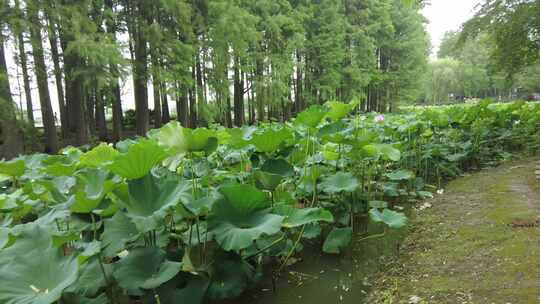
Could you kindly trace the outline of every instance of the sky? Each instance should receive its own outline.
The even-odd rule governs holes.
[[[428,5],[424,8],[422,12],[429,22],[427,25],[427,29],[431,37],[433,48],[432,58],[434,58],[445,32],[452,30],[458,30],[464,22],[473,16],[477,5],[483,1],[480,0],[430,0]]]
[[[463,22],[467,21],[474,14],[475,8],[482,0],[429,0],[430,4],[425,7],[422,12],[429,22],[426,26],[431,38],[433,47],[432,58],[434,58],[445,32],[452,30],[458,30]],[[20,75],[20,69],[15,63],[13,59],[13,44],[8,41],[6,49],[6,56],[12,93],[14,96],[14,100],[24,108],[26,109],[21,77],[17,78],[16,75]],[[123,105],[125,109],[130,109],[134,107],[131,79],[126,79],[122,86],[122,93]],[[40,116],[39,95],[37,90],[37,86],[33,78],[31,82],[34,110],[34,114],[39,125]],[[57,100],[56,87],[54,83],[53,77],[49,77],[49,88],[53,109],[59,120],[59,113]],[[149,106],[153,108],[153,98],[152,87],[150,84],[149,89]],[[172,111],[174,111],[174,104],[172,101],[170,105]],[[48,41],[45,41],[45,48],[49,49]],[[52,72],[52,66],[48,66],[48,70]],[[51,65],[50,60],[47,60],[47,64]]]

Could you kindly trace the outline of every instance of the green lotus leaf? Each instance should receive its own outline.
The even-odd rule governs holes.
[[[338,144],[342,144],[346,142],[346,135],[344,131],[348,130],[347,129],[347,125],[343,121],[339,121],[326,125],[320,129],[317,135],[325,141]]]
[[[110,300],[109,299],[105,293],[103,293],[98,296],[94,298],[88,298],[82,295],[78,294],[68,293],[69,294],[64,294],[62,298],[62,303],[65,304],[109,304]]]
[[[335,220],[331,212],[325,209],[321,208],[311,208],[299,209],[292,206],[284,204],[281,204],[273,207],[273,212],[277,214],[285,217],[282,225],[286,228],[292,228],[301,226],[306,224],[318,222],[326,222],[331,223]]]
[[[349,104],[347,104],[340,102],[334,101],[330,101],[326,103],[326,105],[329,109],[329,110],[326,114],[326,116],[330,118],[333,121],[338,121],[348,115],[356,106],[357,105],[353,103]]]
[[[219,191],[225,197],[226,201],[229,205],[233,206],[236,212],[247,215],[253,212],[270,207],[269,201],[265,193],[250,185],[233,184],[222,187]]]
[[[188,151],[187,144],[187,140],[184,134],[185,130],[178,121],[171,121],[160,129],[156,136],[158,143],[170,151],[174,151],[176,153],[184,153]]]
[[[169,211],[173,208],[183,199],[188,199],[191,192],[191,183],[187,181],[176,179],[169,179],[159,178],[149,174],[142,178],[128,181],[128,199],[120,201],[127,211],[127,215],[135,224],[140,232],[144,233],[158,228],[163,224],[163,220]]]
[[[9,228],[5,227],[0,227],[0,250],[6,246],[9,243],[10,239],[9,234],[10,236],[10,232]]]
[[[380,154],[380,152],[376,145],[370,144],[368,144],[362,147],[362,151],[366,156],[371,157],[378,157]]]
[[[392,146],[393,145],[383,144],[371,144],[363,146],[362,150],[367,156],[374,157],[382,157],[385,159],[393,161],[399,161],[401,158],[401,152],[397,149]]]
[[[103,167],[107,166],[109,163],[113,162],[116,157],[120,154],[117,150],[105,143],[102,143],[95,147],[91,150],[81,155],[80,160],[80,166],[86,167],[90,167],[94,168]]]
[[[136,228],[135,224],[122,212],[118,212],[110,219],[104,220],[104,231],[102,235],[102,244],[105,256],[116,256],[120,251],[124,250],[127,244],[137,239],[140,235]]]
[[[161,303],[176,303],[180,298],[182,303],[183,304],[200,304],[203,300],[209,285],[209,279],[205,277],[184,272],[180,272],[175,278],[159,287],[156,291],[159,297]],[[154,296],[153,299],[149,299],[149,303],[157,303]]]
[[[98,257],[93,257],[85,263],[80,266],[79,276],[76,283],[69,287],[66,291],[75,292],[81,294],[88,297],[94,297],[102,288],[107,286],[107,282],[103,274],[104,270],[108,278],[112,278],[113,264],[104,264],[100,265],[99,262]],[[102,270],[102,265],[103,266],[103,272]]]
[[[214,192],[210,192],[205,194],[200,192],[196,198],[188,193],[185,195],[183,195],[181,200],[184,207],[195,216],[204,216],[208,214],[211,210],[216,201],[219,199],[219,195]]]
[[[128,255],[115,264],[115,268],[113,274],[119,285],[131,295],[142,295],[145,289],[152,289],[156,288],[175,277],[180,272],[182,264],[178,262],[173,262],[166,259],[166,253],[162,250],[158,248],[137,248],[129,251]]]
[[[161,162],[167,155],[162,148],[155,141],[147,139],[142,139],[128,147],[128,153],[118,155],[108,167],[113,172],[118,175],[128,179],[138,179],[148,174],[152,168]]]
[[[77,169],[76,163],[75,162],[69,163],[64,163],[58,162],[46,166],[43,171],[48,174],[52,176],[60,177],[61,176],[70,176],[74,174]]]
[[[216,150],[218,142],[215,131],[204,128],[199,128],[192,130],[189,138],[188,145],[188,151],[193,152],[204,151],[208,154]]]
[[[86,169],[77,173],[81,187],[71,199],[72,203],[70,206],[70,210],[75,213],[89,213],[99,206],[105,196],[113,190],[116,184],[113,180],[109,179],[109,172],[101,169]]]
[[[165,147],[169,151],[176,154],[190,152],[204,151],[210,154],[217,146],[217,135],[215,131],[204,128],[190,129],[182,127],[178,121],[172,121],[160,129],[156,136],[157,140],[161,146]]]
[[[326,114],[326,112],[324,108],[315,104],[307,109],[297,115],[295,122],[299,123],[308,127],[313,128],[317,127],[322,120]]]
[[[320,225],[317,223],[313,223],[311,224],[307,224],[304,229],[303,239],[313,239],[318,238],[321,234],[322,230],[321,225]]]
[[[277,130],[271,127],[270,127],[259,133],[255,133],[252,138],[251,143],[256,147],[258,151],[265,153],[271,153],[277,151],[284,141],[290,138],[292,135],[290,130],[284,127]]]
[[[242,259],[242,257],[235,253],[231,252],[226,252],[218,250],[218,251],[214,253],[213,260],[210,266],[209,272],[211,280],[207,293],[208,297],[212,299],[224,299],[237,297],[245,290],[254,285],[260,278],[260,272],[258,272],[249,264]]]
[[[78,262],[72,257],[65,257],[61,249],[53,246],[52,238],[46,231],[36,225],[32,225],[19,235],[15,243],[11,246],[0,251],[0,292],[0,303],[13,304],[54,304],[61,296],[63,291],[77,280],[78,272]]]
[[[240,149],[248,145],[251,139],[253,134],[257,129],[256,127],[252,126],[245,126],[240,128],[227,129],[226,132],[229,136],[226,142],[231,146],[236,149]]]
[[[320,185],[321,188],[324,192],[332,194],[343,192],[354,192],[358,188],[359,184],[358,179],[348,172],[339,172],[335,174],[324,178]]]
[[[280,231],[283,217],[275,214],[270,214],[268,200],[263,192],[249,185],[232,185],[221,188],[220,191],[225,197],[214,204],[213,212],[208,220],[209,231],[214,234],[216,240],[224,250],[229,251],[233,250],[237,251],[248,247],[257,239],[262,235],[272,235]]]
[[[115,146],[118,151],[122,153],[127,153],[129,149],[129,147],[137,143],[138,141],[135,139],[126,139],[116,143]]]
[[[414,174],[412,171],[406,170],[398,170],[385,174],[385,176],[394,181],[409,180],[413,178],[414,178]]]
[[[19,177],[23,175],[25,171],[26,167],[25,161],[22,159],[13,159],[15,160],[7,161],[0,161],[0,174],[6,175],[12,177]]]
[[[369,214],[370,218],[375,222],[381,222],[387,225],[391,228],[400,228],[406,225],[407,221],[407,217],[402,213],[394,211],[389,209],[384,209],[382,213],[377,209],[370,209]]]
[[[256,170],[253,175],[256,180],[257,187],[264,190],[273,191],[282,183],[283,179],[284,178],[280,175],[270,173],[259,170]]]
[[[383,144],[379,144],[381,145],[377,145],[378,148],[383,157],[384,158],[393,161],[399,161],[401,158],[401,154],[399,150],[395,148],[391,145]]]
[[[373,201],[369,201],[368,205],[369,205],[370,208],[383,209],[388,207],[388,203],[384,201],[379,201],[375,200]]]
[[[8,194],[0,194],[0,211],[10,211],[15,209],[19,207],[19,204],[24,195],[22,189],[20,189]]]
[[[281,159],[270,159],[264,162],[260,169],[265,172],[266,172],[279,175],[283,177],[288,177],[293,175],[294,173],[294,167],[285,160],[280,158]]]
[[[88,260],[90,258],[99,254],[101,251],[102,246],[100,241],[94,241],[87,243],[83,243],[82,247],[83,251],[79,254],[78,259],[79,264],[81,264]]]
[[[352,239],[352,228],[334,228],[329,234],[326,239],[323,245],[323,250],[325,253],[338,254],[344,249],[348,247]]]

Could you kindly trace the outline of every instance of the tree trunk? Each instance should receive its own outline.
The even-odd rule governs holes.
[[[106,123],[105,110],[105,105],[103,97],[103,93],[101,90],[97,90],[95,100],[96,106],[95,110],[96,122],[98,133],[98,137],[100,141],[107,141],[108,139],[108,132]]]
[[[197,94],[198,104],[201,105],[206,103],[204,93],[203,78],[201,65],[200,52],[196,55],[196,74],[197,74],[196,78],[197,82]]]
[[[137,19],[135,27],[135,33],[133,33],[134,41],[134,52],[135,58],[134,63],[134,73],[133,77],[134,81],[134,87],[136,115],[136,133],[140,136],[145,136],[148,130],[149,124],[148,99],[147,76],[147,43],[144,31],[145,26],[144,22],[145,18],[145,5],[146,1],[139,1],[136,6],[136,13]]]
[[[176,103],[177,107],[177,119],[181,124],[182,126],[187,127],[188,127],[189,121],[189,116],[188,118],[189,113],[188,106],[188,92],[187,94],[188,89],[184,88],[186,87],[182,85],[177,85],[177,91],[178,91]]]
[[[88,126],[90,133],[91,137],[96,135],[96,123],[95,110],[96,104],[95,100],[96,96],[96,89],[93,85],[92,87],[88,87],[84,89],[85,93],[86,107],[86,111]]]
[[[122,113],[121,94],[118,79],[111,84],[109,96],[111,97],[112,113],[112,138],[113,142],[117,142],[121,140],[122,136]],[[111,36],[116,41],[115,37],[117,29],[117,25],[114,18],[108,17],[106,19],[106,25],[107,31]],[[105,6],[112,14],[113,10],[113,0],[105,0]],[[111,74],[116,75],[118,74],[117,67],[115,66],[111,66],[109,67]]]
[[[304,108],[303,99],[303,82],[302,55],[300,51],[300,50],[296,50],[296,82],[295,103],[295,112],[298,113],[302,112]]]
[[[60,57],[58,47],[58,37],[56,31],[56,27],[52,19],[47,16],[48,28],[48,34],[49,40],[51,47],[51,57],[53,62],[58,104],[60,113],[61,132],[62,138],[66,138],[68,135],[68,128],[66,104],[64,95],[63,84],[62,70],[60,64]]]
[[[87,144],[89,140],[89,137],[86,116],[84,110],[84,101],[82,87],[82,83],[80,76],[76,75],[76,67],[81,63],[82,59],[76,54],[72,52],[65,53],[72,39],[60,28],[58,28],[60,41],[63,52],[64,62],[65,86],[65,104],[67,128],[70,133],[75,133],[75,144],[79,146]]]
[[[31,23],[30,29],[36,78],[40,97],[40,102],[42,118],[45,136],[45,152],[50,153],[57,153],[59,144],[56,130],[54,113],[53,113],[49,91],[47,73],[44,54],[42,44],[41,26],[38,14],[38,9],[35,2],[33,3],[29,3],[28,8],[29,19]]]
[[[189,96],[189,127],[194,129],[197,125],[197,113],[196,92],[196,70],[195,66],[192,66],[192,76],[193,84],[190,88],[188,92]]]
[[[162,124],[166,124],[171,121],[170,120],[170,112],[168,103],[168,99],[166,87],[165,83],[161,82],[161,89],[160,87],[162,102],[161,101],[162,109]]]
[[[244,109],[243,102],[244,92],[243,81],[240,70],[238,59],[235,59],[234,72],[234,125],[239,127],[244,124]]]
[[[152,51],[152,76],[154,104],[154,127],[157,128],[161,127],[162,123],[162,119],[161,94],[161,85],[158,73],[158,57],[155,51]]]
[[[25,95],[27,115],[28,122],[33,128],[34,124],[33,105],[31,91],[30,82],[30,78],[28,72],[28,66],[25,48],[24,43],[23,33],[24,32],[20,31],[17,36],[18,41],[19,57],[22,70],[23,78],[23,83]],[[16,3],[18,4],[18,0]]]
[[[0,159],[4,158],[9,159],[17,156],[22,153],[24,149],[23,138],[23,133],[16,120],[16,115],[11,93],[4,50],[4,44],[3,35],[0,33],[0,109],[3,109],[0,113]]]

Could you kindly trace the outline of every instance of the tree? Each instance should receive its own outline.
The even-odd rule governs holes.
[[[4,47],[4,38],[3,33],[4,25],[2,21],[0,21],[0,110],[0,158],[5,158],[9,159],[14,157],[23,152],[23,133],[17,122],[16,117],[14,104],[12,98],[8,75]],[[0,20],[5,20],[5,2],[0,0]]]
[[[494,46],[491,52],[492,59],[497,63],[497,69],[505,72],[509,75],[515,74],[525,67],[536,62],[540,57],[540,1],[508,0],[486,0],[473,18],[465,23],[463,27],[463,33],[461,37],[461,42],[464,43],[468,38],[477,36],[482,33],[486,33],[493,38]]]
[[[39,18],[39,7],[37,1],[30,1],[27,3],[28,17],[31,23],[30,32],[32,48],[32,52],[34,61],[34,67],[40,98],[41,111],[45,137],[45,151],[48,153],[57,153],[59,146],[54,114],[52,108],[48,85],[48,80],[47,71],[42,43],[41,27],[41,22]]]
[[[25,31],[26,26],[24,21],[25,19],[24,14],[21,8],[18,0],[14,2],[17,15],[18,13],[17,19],[16,26],[14,26],[15,31],[14,31],[17,37],[17,43],[19,54],[19,62],[22,68],[23,84],[25,94],[27,115],[28,122],[32,127],[35,124],[34,119],[33,106],[30,83],[30,77],[28,69],[27,55],[25,47],[25,41],[24,37]]]

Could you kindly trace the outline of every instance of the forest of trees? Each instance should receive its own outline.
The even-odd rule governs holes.
[[[490,98],[498,100],[506,100],[518,98],[527,99],[540,92],[540,64],[538,60],[540,56],[540,1],[504,0],[487,0],[480,8],[474,17],[467,22],[461,30],[447,32],[443,38],[437,54],[437,60],[430,61],[424,77],[423,94],[422,99],[431,104],[460,100],[468,98]]]
[[[125,137],[127,132],[142,136],[152,127],[158,127],[174,118],[191,128],[217,123],[230,127],[270,120],[286,120],[309,105],[334,100],[347,101],[357,100],[364,111],[390,111],[397,101],[416,99],[421,89],[420,77],[425,71],[429,49],[429,39],[424,27],[425,20],[420,11],[422,4],[400,0],[142,0],[0,0],[0,38],[2,141],[7,143],[13,135],[5,130],[19,130],[25,134],[36,134],[32,94],[33,86],[38,90],[45,152],[55,152],[64,144],[84,145],[94,140],[115,142]],[[11,93],[4,51],[10,45],[21,74],[25,105],[21,110]],[[128,79],[133,82],[133,101],[126,101],[121,89]],[[136,111],[126,114],[125,102],[134,103]],[[58,124],[51,103],[58,102]],[[52,100],[49,83],[54,85],[56,100]],[[126,130],[128,118],[133,119],[133,130]],[[11,145],[14,154],[18,152],[18,145]]]

